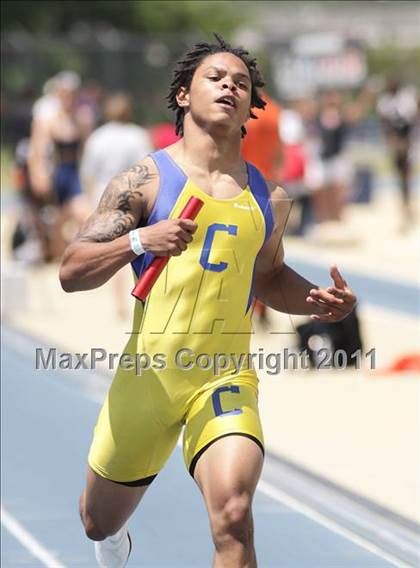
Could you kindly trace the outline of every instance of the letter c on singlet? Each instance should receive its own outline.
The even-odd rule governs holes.
[[[227,416],[240,414],[244,413],[242,409],[238,408],[228,411],[223,411],[220,398],[221,393],[226,392],[231,392],[236,394],[240,392],[239,386],[235,385],[230,386],[223,386],[216,389],[212,394],[212,400],[214,412],[216,416]]]
[[[217,272],[222,272],[227,268],[228,264],[227,262],[211,263],[209,262],[209,258],[211,249],[215,235],[216,231],[222,231],[226,232],[230,235],[236,235],[238,229],[237,225],[227,225],[219,223],[214,223],[208,227],[200,259],[200,263],[205,270],[209,270]]]

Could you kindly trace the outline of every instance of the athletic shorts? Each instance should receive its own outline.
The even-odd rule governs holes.
[[[54,190],[59,204],[62,205],[82,193],[78,169],[77,165],[72,163],[64,163],[57,166],[54,177]]]
[[[258,409],[258,380],[254,369],[242,370],[234,375],[231,371],[216,377],[202,371],[175,369],[154,370],[150,369],[143,371],[141,375],[119,368],[98,418],[88,460],[90,467],[102,477],[131,485],[148,485],[162,468],[172,452],[183,428],[183,451],[185,464],[191,475],[199,458],[208,446],[221,437],[236,434],[247,437],[256,442],[264,454],[264,444]]]

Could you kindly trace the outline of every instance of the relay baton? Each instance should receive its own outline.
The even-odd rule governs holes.
[[[145,301],[151,289],[168,262],[170,258],[169,256],[165,256],[161,257],[155,257],[150,265],[139,279],[132,292],[133,296],[141,301]],[[196,197],[190,197],[187,203],[178,218],[181,219],[189,219],[194,220],[204,204],[202,200]]]

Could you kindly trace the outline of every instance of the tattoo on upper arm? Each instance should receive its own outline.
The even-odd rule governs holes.
[[[141,201],[142,193],[139,189],[156,177],[145,165],[137,165],[129,170],[113,178],[106,189],[95,212],[87,220],[77,236],[77,240],[91,242],[106,242],[111,241],[135,228],[138,224],[141,214]]]

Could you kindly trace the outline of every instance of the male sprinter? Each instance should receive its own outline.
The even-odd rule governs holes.
[[[215,547],[213,568],[256,568],[251,503],[263,463],[263,436],[257,410],[258,380],[251,365],[243,365],[238,372],[230,364],[218,374],[192,365],[192,354],[245,354],[249,352],[252,301],[254,294],[274,309],[293,314],[312,314],[313,318],[331,322],[343,319],[354,307],[355,297],[334,266],[331,271],[333,287],[321,290],[283,263],[282,235],[288,211],[288,200],[282,189],[264,179],[252,165],[242,162],[239,143],[252,108],[265,106],[256,89],[263,84],[255,62],[244,49],[231,47],[218,37],[216,46],[204,42],[194,46],[176,66],[168,100],[170,108],[175,109],[177,130],[182,138],[170,147],[150,155],[134,168],[112,179],[100,203],[64,256],[60,278],[65,291],[92,289],[101,285],[129,261],[138,277],[143,273],[154,255],[171,255],[171,260],[153,288],[144,306],[137,301],[132,334],[125,352],[159,354],[165,361],[143,370],[141,376],[119,367],[98,419],[90,452],[86,489],[80,498],[80,513],[88,537],[94,541],[99,566],[107,568],[125,567],[131,546],[126,523],[173,450],[182,429],[185,464],[202,492],[208,512]],[[196,223],[176,219],[192,194],[205,201]]]

